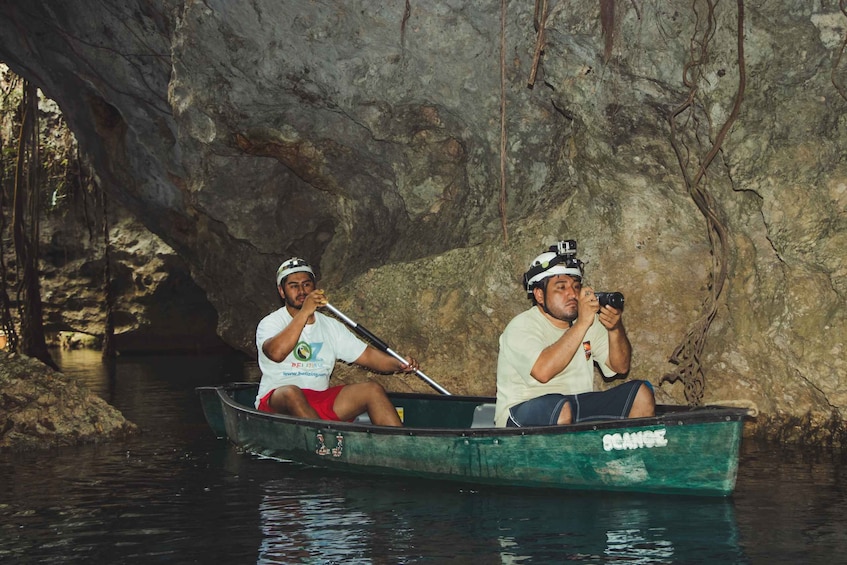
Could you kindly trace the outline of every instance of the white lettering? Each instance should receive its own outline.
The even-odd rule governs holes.
[[[656,447],[655,433],[645,433],[643,437],[644,441],[644,446],[648,448]]]
[[[603,448],[605,451],[638,449],[643,448],[666,447],[668,443],[666,436],[666,428],[652,430],[643,430],[636,432],[629,432],[609,434],[605,434],[602,439],[603,443]]]

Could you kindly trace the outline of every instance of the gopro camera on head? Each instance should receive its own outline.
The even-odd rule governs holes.
[[[567,256],[575,256],[577,252],[577,245],[575,240],[563,240],[554,245],[549,248],[549,251],[557,253],[558,255]]]

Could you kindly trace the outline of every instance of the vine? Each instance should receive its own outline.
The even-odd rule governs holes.
[[[545,44],[545,31],[548,14],[548,9],[547,0],[535,0],[534,16],[533,20],[536,33],[536,40],[530,74],[527,86],[531,88],[534,86],[541,57]]]
[[[606,63],[610,60],[614,45],[615,29],[615,0],[600,0],[600,17],[601,27],[605,40],[604,47],[603,62]]]
[[[834,59],[831,72],[831,82],[839,94],[847,101],[847,88],[843,85],[839,84],[836,77],[836,73],[842,59],[844,52],[847,47],[847,34],[846,32],[843,40],[836,56]],[[839,0],[839,8],[846,18],[847,16],[847,0]]]
[[[684,116],[690,117],[697,131],[696,103],[699,82],[702,77],[702,66],[707,60],[710,42],[714,37],[716,27],[715,8],[719,0],[705,0],[706,7],[705,26],[698,35],[700,28],[697,0],[691,4],[698,19],[691,42],[691,58],[683,70],[683,83],[689,89],[687,99],[672,111],[668,117],[670,128],[670,141],[680,167],[687,191],[706,220],[712,257],[710,293],[705,302],[702,315],[689,329],[683,341],[674,351],[669,361],[679,366],[676,370],[663,376],[662,382],[684,381],[686,399],[690,405],[701,405],[705,386],[705,376],[701,363],[701,357],[707,334],[716,313],[718,301],[722,293],[727,276],[728,242],[727,228],[713,197],[704,185],[708,168],[720,150],[725,138],[738,115],[746,86],[746,76],[744,54],[744,0],[737,0],[737,59],[739,71],[738,85],[732,110],[716,136],[711,148],[697,165],[695,175],[690,175],[690,156],[687,146],[677,138],[677,120]]]
[[[20,108],[21,122],[13,180],[12,217],[13,242],[20,276],[17,287],[17,300],[20,323],[20,336],[19,349],[24,354],[38,359],[52,368],[58,369],[48,350],[44,334],[43,313],[38,271],[38,261],[40,218],[41,161],[42,157],[39,135],[38,95],[37,87],[25,79],[22,83],[22,92]]]
[[[112,287],[111,266],[111,242],[109,232],[109,221],[107,192],[97,183],[92,182],[93,187],[101,194],[102,216],[102,231],[104,254],[104,261],[103,280],[105,317],[104,322],[104,333],[101,352],[103,360],[113,360],[117,355],[114,336],[114,307],[115,299]]]
[[[500,183],[499,210],[504,243],[508,243],[507,215],[506,155],[507,151],[506,116],[506,48],[505,39],[506,17],[506,0],[501,0],[500,9],[500,126]]]
[[[19,340],[11,312],[12,301],[8,293],[6,281],[8,280],[5,256],[5,239],[2,235],[6,232],[6,214],[7,200],[5,187],[7,183],[6,176],[7,167],[6,155],[14,155],[14,151],[11,147],[8,152],[4,146],[5,128],[0,128],[0,327],[6,340],[4,346],[11,351],[17,350]],[[11,106],[10,100],[20,81],[17,76],[12,76],[9,82],[3,81],[2,98],[0,98],[0,110]]]

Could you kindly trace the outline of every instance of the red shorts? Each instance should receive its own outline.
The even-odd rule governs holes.
[[[323,391],[317,391],[309,389],[301,389],[308,403],[317,413],[319,418],[323,420],[340,421],[340,419],[333,410],[334,403],[337,397],[344,385],[338,385]],[[274,389],[261,398],[259,403],[258,410],[273,413],[274,411],[269,405],[269,400],[275,389]]]

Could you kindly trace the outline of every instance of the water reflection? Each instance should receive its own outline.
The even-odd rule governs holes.
[[[55,349],[51,351],[51,355],[64,373],[80,380],[92,392],[110,403],[114,400],[114,390],[116,366],[114,361],[107,362],[102,359],[102,355],[100,351],[84,349],[76,350]]]
[[[395,563],[449,559],[464,562],[497,563],[562,562],[568,560],[598,563],[746,563],[739,545],[732,500],[513,490],[472,490],[436,482],[333,476],[324,471],[302,469],[292,464],[275,463],[284,467],[285,478],[264,481],[259,509],[263,537],[259,550],[260,563],[322,562]]]

